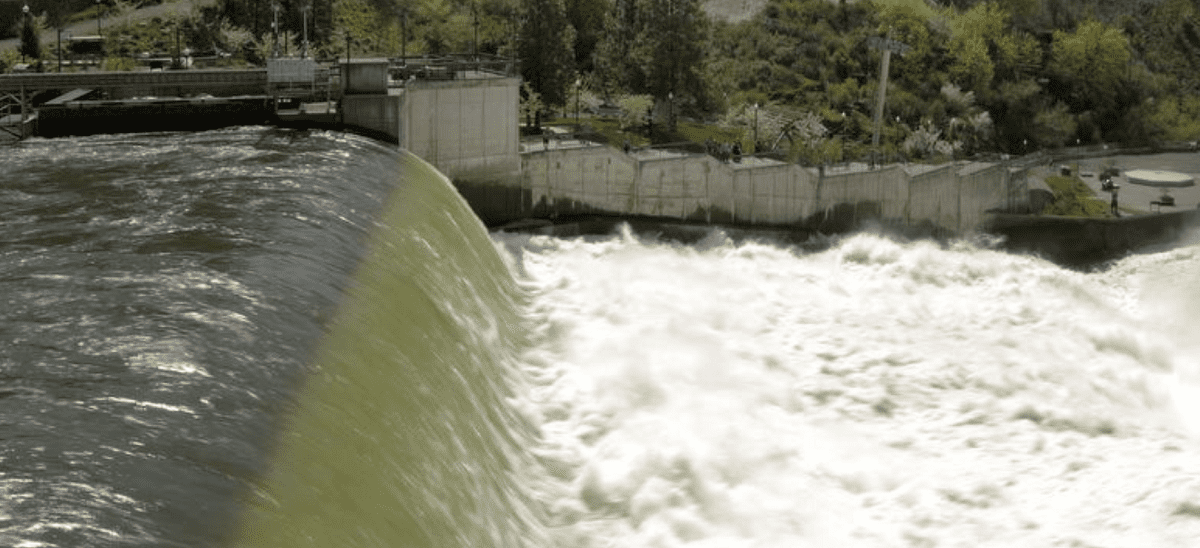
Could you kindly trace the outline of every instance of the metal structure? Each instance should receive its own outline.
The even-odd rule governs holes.
[[[393,87],[403,87],[403,82],[409,79],[438,80],[449,80],[466,78],[513,77],[518,76],[519,68],[511,58],[493,55],[448,54],[413,57],[405,57],[390,59],[389,71]]]
[[[20,139],[41,132],[65,134],[77,126],[81,131],[103,132],[96,119],[120,120],[121,112],[130,112],[131,116],[152,117],[148,109],[159,108],[162,114],[154,123],[163,122],[161,116],[179,118],[181,124],[207,112],[241,120],[258,105],[268,105],[266,110],[274,112],[274,123],[320,124],[330,128],[352,123],[342,118],[348,76],[364,70],[375,75],[365,77],[379,79],[375,95],[392,96],[414,81],[474,81],[515,77],[518,73],[517,63],[511,58],[469,53],[450,55],[370,59],[324,66],[309,58],[272,58],[265,69],[202,69],[166,71],[21,73],[0,75],[0,136]]]

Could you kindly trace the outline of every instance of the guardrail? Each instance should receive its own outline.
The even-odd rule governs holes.
[[[403,82],[411,78],[427,80],[448,80],[458,78],[465,74],[473,74],[484,77],[514,77],[518,75],[518,64],[514,59],[489,55],[449,54],[446,55],[393,58],[389,59],[389,73],[396,86],[402,86]]]
[[[239,70],[203,69],[153,72],[95,72],[10,74],[0,75],[0,92],[18,93],[22,90],[34,90],[80,88],[95,89],[120,88],[150,86],[164,86],[186,88],[193,88],[229,85],[240,86],[259,86],[265,88],[267,81],[267,69],[243,69]]]

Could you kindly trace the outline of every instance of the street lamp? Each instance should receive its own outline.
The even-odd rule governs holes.
[[[22,33],[22,39],[24,42],[24,34],[30,32],[28,28],[29,24],[29,19],[28,21],[30,10],[28,4],[25,4],[22,9],[23,15],[23,21],[24,27]],[[24,64],[26,60],[26,52],[25,54],[26,44],[22,43],[21,47],[22,53],[22,63]]]
[[[754,140],[753,144],[754,148],[754,152],[757,153],[758,143],[758,118],[759,104],[755,102],[754,107],[754,127],[753,134]]]
[[[271,58],[278,58],[280,53],[279,48],[279,33],[278,16],[281,8],[280,4],[276,2],[277,3],[272,3],[273,16],[272,25],[271,23],[273,38],[273,44]]]
[[[668,93],[669,110],[668,113],[668,121],[669,131],[675,131],[676,125],[674,115],[674,98],[673,91]]]
[[[308,14],[312,7],[311,3],[305,3],[301,9],[303,21],[303,40],[301,53],[300,56],[302,60],[307,58],[309,42],[308,41],[307,28]]]
[[[407,49],[407,37],[408,1],[395,3],[395,13],[398,18],[400,26],[400,61],[401,65],[406,65]]]
[[[576,131],[579,131],[580,98],[581,79],[577,77],[575,84],[576,95],[575,108],[575,121]]]

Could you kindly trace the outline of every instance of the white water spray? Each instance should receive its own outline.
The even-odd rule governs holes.
[[[718,232],[693,247],[640,240],[626,231],[618,236],[594,240],[498,235],[536,296],[530,313],[541,331],[527,361],[534,388],[528,403],[540,413],[542,440],[539,454],[551,480],[543,493],[558,546],[1147,546],[1191,546],[1200,535],[1200,449],[1188,431],[1200,424],[1200,379],[1190,346],[1180,335],[1195,307],[1157,305],[1151,296],[1173,272],[1199,272],[1200,247],[1132,257],[1101,273],[1076,273],[1039,260],[961,245],[946,249],[929,242],[899,243],[870,234],[850,237],[823,253],[806,253],[769,243],[733,243]]]

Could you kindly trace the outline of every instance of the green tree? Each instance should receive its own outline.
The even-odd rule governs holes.
[[[910,49],[902,56],[892,55],[890,81],[902,85],[915,91],[923,88],[927,95],[935,95],[944,82],[945,74],[941,69],[938,51],[945,45],[946,33],[942,16],[931,9],[923,2],[897,2],[884,5],[879,14],[879,25],[877,31],[881,37],[891,30],[893,39],[908,45]]]
[[[949,46],[950,54],[954,59],[949,70],[952,78],[966,89],[983,92],[989,90],[996,72],[1011,74],[1021,55],[1020,42],[1011,34],[1009,26],[1009,12],[991,1],[978,4],[955,18],[951,24],[952,36]]]
[[[567,20],[564,0],[525,0],[523,7],[523,20],[518,51],[521,64],[522,76],[547,105],[565,105],[567,87],[572,83],[575,72],[573,47],[576,33]]]
[[[1069,143],[1077,128],[1077,120],[1069,113],[1067,105],[1061,102],[1057,102],[1050,107],[1041,109],[1033,117],[1034,135],[1039,146],[1050,148],[1057,148]]]
[[[605,34],[597,46],[594,59],[596,71],[601,74],[602,81],[610,84],[611,89],[601,90],[609,95],[614,95],[619,91],[635,91],[640,92],[645,89],[645,79],[640,67],[631,57],[632,52],[639,35],[641,17],[639,0],[614,0],[611,10],[605,20]]]
[[[19,50],[22,55],[26,57],[28,61],[35,62],[41,57],[41,50],[39,38],[39,29],[37,23],[32,15],[25,15],[23,18]]]
[[[627,90],[636,94],[649,94],[660,104],[672,97],[676,103],[702,105],[706,102],[704,71],[705,48],[708,38],[709,22],[698,0],[616,0],[606,26],[607,32],[598,49],[597,64],[602,73],[618,82]]]
[[[951,50],[954,60],[949,69],[951,79],[966,89],[975,90],[987,90],[991,84],[995,73],[994,65],[988,54],[988,49],[985,38],[974,34],[955,38],[951,43]]]
[[[1037,137],[1033,121],[1043,97],[1042,89],[1034,79],[1024,79],[1019,81],[1001,82],[987,107],[995,123],[995,132],[998,144],[1002,150],[1018,154],[1023,154],[1034,151],[1038,146],[1040,141]]]
[[[676,101],[689,101],[700,104],[704,99],[704,83],[701,77],[702,62],[704,58],[703,46],[707,37],[708,21],[703,11],[699,0],[645,0],[645,7],[642,12],[645,16],[634,50],[635,55],[641,61],[647,80],[646,91],[657,100],[664,101],[673,96]]]
[[[1090,110],[1110,110],[1117,106],[1115,102],[1128,73],[1131,56],[1128,40],[1121,31],[1098,21],[1090,20],[1080,25],[1075,32],[1055,31],[1052,46],[1051,70],[1066,88],[1070,102],[1077,111]]]
[[[575,63],[580,70],[589,72],[594,69],[593,55],[605,32],[605,21],[606,15],[611,9],[611,0],[566,0],[565,4],[567,17],[570,23],[576,32],[574,45]]]

